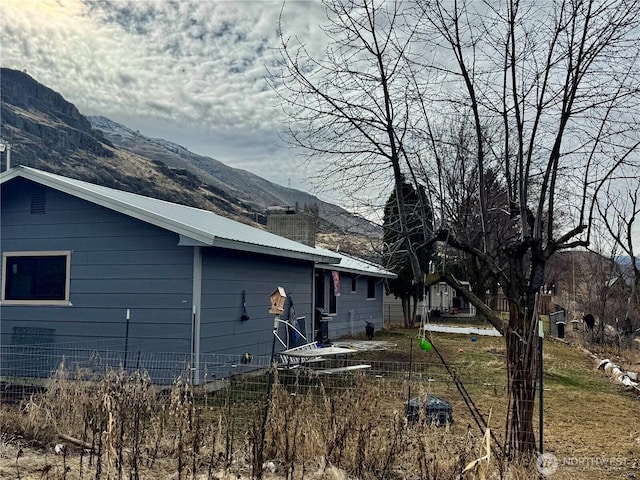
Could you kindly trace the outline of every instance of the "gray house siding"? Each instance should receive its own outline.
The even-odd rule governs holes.
[[[337,298],[338,318],[340,320],[334,323],[334,327],[335,335],[360,334],[364,333],[366,322],[372,322],[377,330],[383,327],[383,280],[380,278],[370,277],[360,277],[356,278],[356,292],[351,292],[351,275],[347,274],[341,274],[341,282],[343,286],[340,297]],[[368,285],[367,284],[370,278],[375,282],[375,298],[367,298]]]
[[[179,246],[180,235],[53,189],[46,189],[44,213],[31,213],[32,192],[43,188],[23,178],[2,184],[1,233],[1,252],[29,252],[70,251],[69,305],[1,305],[0,344],[6,346],[45,342],[59,356],[73,357],[73,350],[100,350],[102,355],[121,354],[109,360],[112,366],[140,367],[149,370],[152,378],[170,381],[190,364],[201,380],[212,371],[205,358],[206,354],[218,354],[263,356],[270,354],[273,342],[273,315],[268,313],[270,295],[278,285],[284,287],[289,297],[283,317],[287,319],[292,300],[296,317],[305,317],[309,323],[302,328],[311,332],[313,262],[212,247]],[[14,350],[25,353],[10,362],[0,359],[5,364],[4,373],[19,375],[37,367],[40,375],[46,375],[57,367],[52,356],[34,355],[26,350]],[[200,254],[201,261],[201,285],[194,277],[194,263]],[[204,356],[200,363],[190,356],[192,349]],[[243,290],[249,320],[243,321]],[[193,331],[199,334],[199,342],[192,343]],[[199,314],[194,319],[194,305]],[[194,288],[199,298],[193,298]],[[279,331],[285,337],[284,326]]]
[[[329,338],[333,340],[346,335],[354,335],[363,333],[367,321],[373,323],[376,329],[382,328],[384,319],[383,302],[383,278],[339,272],[340,280],[340,296],[336,297],[336,313],[330,313],[329,328]],[[329,299],[333,285],[330,271],[322,270],[325,288],[325,310],[329,311]],[[375,298],[368,298],[368,281],[373,281],[375,285]],[[352,292],[352,279],[355,275],[356,290]]]
[[[76,366],[91,368],[94,354],[110,358],[95,367],[147,368],[154,381],[171,382],[178,375],[188,373],[195,382],[203,381],[218,367],[225,376],[244,353],[260,357],[268,356],[272,350],[274,315],[269,313],[271,293],[279,286],[284,288],[288,297],[282,319],[306,319],[300,326],[310,341],[317,339],[313,301],[322,296],[321,305],[328,309],[333,289],[330,273],[337,262],[346,261],[345,272],[340,272],[342,292],[335,300],[335,310],[328,325],[330,338],[363,332],[366,320],[380,328],[383,323],[383,297],[382,278],[390,273],[322,249],[311,248],[208,212],[101,187],[30,169],[19,167],[1,175],[0,251],[10,257],[11,273],[1,290],[8,295],[0,307],[0,375],[47,375],[58,365],[46,363],[58,357],[75,358]],[[39,297],[37,279],[52,271],[54,280],[43,281],[46,291]],[[68,296],[62,294],[63,261],[68,267]],[[369,298],[367,282],[375,282],[375,298]],[[44,350],[34,353],[30,350],[35,343],[47,346]],[[351,275],[358,275],[355,292],[351,292]],[[278,330],[284,340],[287,332],[282,324]],[[258,368],[257,360],[241,368]],[[243,301],[249,318],[243,320]],[[73,350],[85,352],[74,357]]]
[[[70,251],[70,306],[2,305],[1,340],[3,345],[11,344],[17,328],[23,327],[52,329],[55,343],[78,344],[123,344],[125,340],[127,308],[130,313],[128,346],[130,350],[143,349],[147,351],[190,351],[191,335],[192,248],[177,247],[178,235],[52,189],[46,189],[45,213],[31,213],[31,192],[39,186],[21,179],[2,185],[1,227],[2,231],[2,252],[29,251]]]
[[[268,313],[270,295],[279,286],[284,287],[288,297],[282,319],[288,319],[290,303],[293,302],[296,317],[303,316],[310,320],[311,311],[313,263],[309,262],[256,254],[210,249],[203,249],[203,269],[201,331],[201,340],[200,351],[204,353],[249,353],[253,355],[270,355],[273,341],[272,333],[274,316]],[[243,312],[242,295],[243,290],[249,319],[245,321],[240,320]],[[284,338],[284,327],[280,327],[280,335]]]

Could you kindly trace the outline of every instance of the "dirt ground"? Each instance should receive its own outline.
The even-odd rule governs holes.
[[[31,448],[18,449],[17,445],[13,442],[3,442],[0,446],[0,480],[75,480],[79,478],[89,479],[94,478],[92,473],[81,474],[82,470],[78,453],[73,451],[65,458],[54,453],[53,449]],[[212,472],[211,478],[206,474],[199,474],[194,478],[189,474],[183,478],[198,480],[251,480],[251,466],[237,464],[225,469],[218,469]],[[174,463],[163,465],[159,463],[152,469],[141,468],[140,478],[147,480],[173,480],[177,478]],[[345,472],[331,467],[326,470],[313,465],[309,466],[304,478],[310,480],[349,480]],[[269,471],[269,464],[263,476],[263,480],[283,480],[287,477],[274,466],[274,472]],[[87,459],[85,456],[85,473]],[[102,478],[106,478],[105,471]]]

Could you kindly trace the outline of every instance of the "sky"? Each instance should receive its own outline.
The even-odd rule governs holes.
[[[325,10],[320,0],[285,0],[262,0],[0,0],[0,65],[25,71],[38,81],[60,93],[86,115],[103,115],[147,136],[173,141],[196,153],[212,157],[230,166],[246,170],[279,184],[313,193],[324,199],[348,207],[338,198],[329,198],[320,185],[313,185],[308,180],[322,168],[322,163],[304,164],[302,155],[284,145],[278,134],[284,127],[278,97],[269,84],[269,69],[276,70],[278,59],[278,21],[281,15],[285,36],[296,36],[303,41],[312,56],[321,57],[324,51],[325,37],[319,26],[326,23]],[[640,235],[636,234],[636,250],[640,250]]]
[[[301,157],[285,146],[279,136],[283,120],[276,95],[267,80],[269,66],[273,69],[279,57],[277,27],[283,4],[281,0],[202,0],[198,1],[140,0],[95,1],[65,0],[0,0],[0,59],[2,66],[25,71],[36,80],[59,93],[86,115],[103,115],[144,135],[173,141],[196,153],[212,157],[230,166],[247,170],[273,182],[307,191],[314,190],[308,181],[310,166],[301,164]],[[287,0],[282,17],[287,33],[305,38],[311,51],[322,48],[319,26],[327,18],[320,1]]]

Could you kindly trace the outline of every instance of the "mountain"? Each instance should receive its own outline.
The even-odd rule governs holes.
[[[85,117],[74,106],[55,91],[39,83],[24,72],[3,68],[0,71],[0,86],[1,102],[0,123],[2,139],[11,144],[11,163],[25,165],[110,187],[210,210],[233,219],[260,227],[265,221],[265,214],[268,207],[281,206],[304,208],[318,212],[318,231],[327,241],[323,245],[332,248],[338,245],[344,250],[356,253],[370,243],[368,239],[380,236],[381,228],[337,206],[323,201],[307,193],[275,184],[249,172],[230,167],[212,158],[196,154],[179,145],[165,140],[149,138],[103,116]]]
[[[275,206],[306,207],[317,206],[320,212],[321,222],[330,222],[322,230],[328,232],[337,231],[374,235],[380,231],[378,227],[338,206],[323,201],[308,193],[273,183],[247,171],[231,167],[213,158],[196,154],[177,144],[166,140],[148,138],[122,125],[102,116],[89,116],[88,119],[94,128],[102,132],[107,139],[118,148],[151,159],[157,163],[179,171],[186,170],[194,174],[207,183],[232,194],[242,205],[261,215],[267,208]]]

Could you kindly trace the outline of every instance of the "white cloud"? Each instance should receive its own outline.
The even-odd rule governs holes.
[[[84,114],[106,116],[146,135],[175,141],[195,152],[211,156],[232,166],[248,170],[272,181],[298,188],[311,189],[304,179],[318,173],[320,166],[302,164],[302,158],[282,146],[277,135],[281,119],[276,96],[267,82],[267,67],[276,65],[279,56],[277,31],[282,5],[281,0],[200,0],[171,2],[164,0],[117,0],[111,1],[83,0],[0,0],[0,58],[2,66],[26,71],[37,80],[60,93]],[[321,1],[287,0],[282,14],[287,36],[298,36],[313,57],[321,57],[324,37],[318,26],[327,22]],[[640,245],[640,230],[636,235],[636,245]]]
[[[38,81],[60,93],[83,113],[103,115],[148,135],[159,136],[181,143],[196,152],[212,156],[230,165],[246,169],[274,181],[272,162],[285,162],[293,185],[302,186],[305,173],[291,151],[278,148],[279,111],[276,97],[267,83],[267,65],[274,65],[278,57],[277,46],[278,18],[283,4],[279,1],[190,1],[172,2],[152,0],[108,1],[104,2],[71,0],[48,1],[3,0],[0,4],[0,39],[2,66],[26,71]],[[292,1],[287,3],[285,10],[288,32],[304,36],[312,49],[320,47],[317,25],[325,19],[321,2]]]

